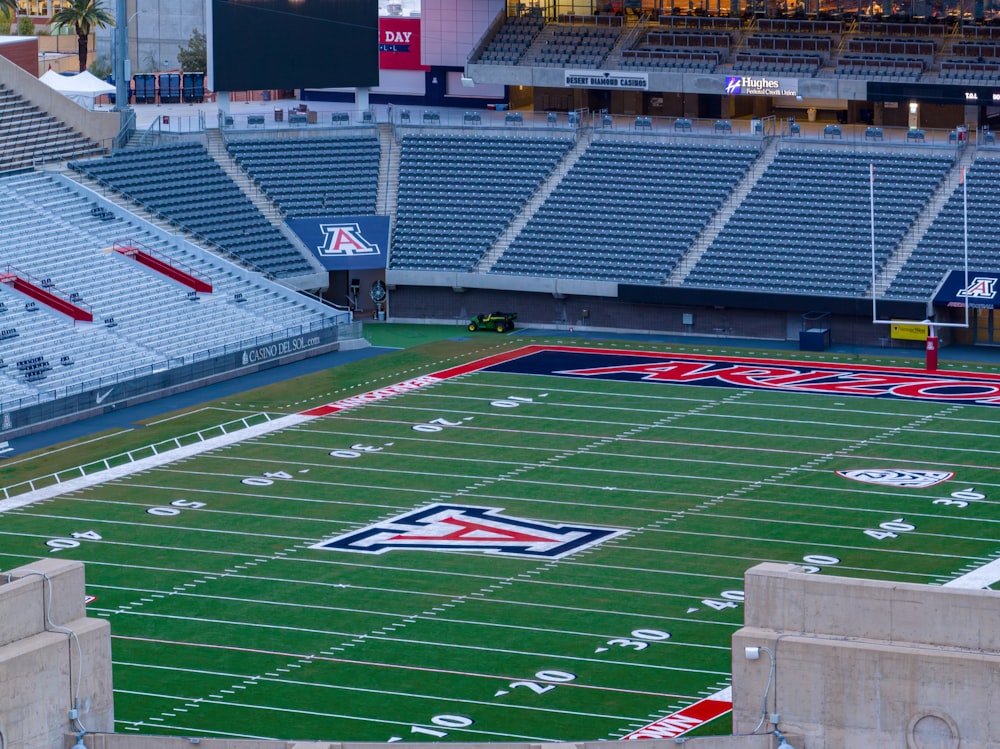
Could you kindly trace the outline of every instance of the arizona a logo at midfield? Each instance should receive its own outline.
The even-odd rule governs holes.
[[[481,551],[486,553],[532,558],[559,558],[592,546],[625,532],[621,530],[581,526],[557,525],[499,515],[502,509],[438,503],[311,546],[315,549],[327,549],[375,554],[393,550]]]

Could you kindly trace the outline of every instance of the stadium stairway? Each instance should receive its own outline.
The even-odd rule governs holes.
[[[380,157],[378,183],[376,202],[376,209],[390,218],[390,237],[395,224],[398,199],[400,163],[400,146],[397,142],[390,124],[380,123],[378,127],[378,134],[380,145]]]
[[[67,159],[99,156],[105,152],[104,148],[41,109],[19,93],[0,83],[0,172],[4,172]]]
[[[589,129],[580,131],[576,142],[552,173],[539,187],[531,198],[526,202],[521,211],[508,226],[501,236],[495,241],[472,272],[481,273],[488,273],[496,262],[518,236],[535,213],[560,183],[563,178],[574,166],[593,141],[593,131]]]
[[[758,159],[746,173],[720,207],[716,214],[692,244],[690,248],[667,279],[666,286],[680,286],[722,230],[761,176],[775,159],[778,152],[778,138],[768,138]]]
[[[209,154],[250,201],[265,217],[271,224],[280,230],[283,225],[283,219],[281,211],[236,162],[227,151],[223,137],[218,129],[209,129],[205,131],[207,138],[206,148]]]
[[[976,150],[972,148],[961,149],[959,157],[946,178],[941,183],[917,216],[912,225],[875,279],[874,288],[875,296],[882,297],[905,265],[941,211],[961,182],[962,172],[974,162],[976,155]]]

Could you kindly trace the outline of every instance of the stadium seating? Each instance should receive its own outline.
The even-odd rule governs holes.
[[[522,138],[487,136],[416,135],[404,137],[402,145],[399,184],[399,198],[390,267],[402,269],[447,270],[471,270],[569,149],[573,141],[564,137],[542,138]]]
[[[30,402],[134,375],[164,370],[232,349],[337,323],[338,315],[214,256],[185,245],[181,246],[141,224],[115,216],[109,219],[93,212],[94,203],[73,190],[66,180],[44,173],[23,173],[0,179],[5,199],[0,204],[0,242],[6,267],[41,280],[92,312],[95,324],[80,324],[38,303],[32,312],[25,305],[25,296],[0,283],[0,359],[9,366],[0,367],[0,410],[9,410],[12,402]],[[211,280],[214,293],[189,295],[189,289],[110,250],[119,241],[137,243]],[[233,302],[236,293],[243,294],[244,303]]]
[[[122,151],[103,159],[71,162],[70,166],[108,185],[179,225],[212,242],[248,263],[277,277],[286,277],[311,273],[314,268],[260,212],[225,173],[199,142],[182,143]]]
[[[885,296],[891,298],[924,299],[934,292],[937,285],[950,270],[958,270],[964,267],[964,257],[966,213],[965,204],[968,203],[968,245],[970,270],[976,271],[996,269],[997,249],[1000,245],[1000,228],[996,223],[996,196],[1000,190],[1000,159],[980,157],[967,170],[967,188],[957,185],[946,203],[937,214],[912,253],[887,290]]]
[[[521,63],[544,67],[598,68],[612,49],[620,31],[618,28],[580,25],[549,24],[539,33],[521,59]]]
[[[823,295],[863,295],[871,280],[870,164],[875,166],[876,265],[881,268],[953,163],[951,155],[917,155],[898,153],[857,153],[851,150],[783,149],[766,170],[685,279],[684,285]]]
[[[494,274],[548,276],[661,284],[760,152],[753,146],[728,146],[674,145],[656,142],[600,140],[593,142],[490,270]]]
[[[375,135],[325,138],[265,138],[249,140],[230,140],[227,144],[228,152],[256,182],[276,205],[290,218],[327,215],[353,216],[375,214],[379,163],[379,143]]]
[[[544,26],[544,19],[540,16],[518,16],[507,20],[498,32],[484,49],[475,61],[479,63],[508,64],[516,64],[522,57],[534,39]]]
[[[69,158],[84,158],[102,154],[104,149],[24,99],[21,95],[0,84],[0,173],[47,162],[65,160]]]

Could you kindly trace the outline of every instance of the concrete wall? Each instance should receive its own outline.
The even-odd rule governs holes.
[[[767,691],[766,731],[775,719],[780,731],[803,735],[807,749],[839,749],[852,746],[922,749],[981,749],[1000,747],[1000,629],[1000,592],[949,588],[810,575],[788,565],[762,564],[747,572],[745,625],[733,638],[734,733],[753,731],[761,719]],[[758,660],[747,659],[746,647],[761,647]],[[773,654],[774,677],[769,690],[767,684]]]
[[[98,111],[88,110],[53,89],[9,60],[0,56],[0,83],[13,90],[49,114],[55,117],[92,140],[110,149],[112,140],[120,130],[120,117],[118,112]]]
[[[27,72],[34,74],[39,66],[39,37],[7,37],[0,39],[0,55],[9,60]]]
[[[497,14],[504,6],[503,0],[422,0],[421,6],[422,60],[425,65],[456,67],[463,66],[470,51],[474,48]],[[497,81],[504,84],[510,81]]]
[[[675,740],[642,740],[629,742],[630,749],[675,749],[682,742],[689,749],[775,749],[779,743],[772,735],[691,738],[685,741]],[[296,742],[220,739],[200,739],[197,743],[201,749],[381,749],[389,749],[389,745],[365,743],[313,742]],[[179,738],[126,735],[92,735],[84,738],[88,749],[190,749],[192,743],[187,737]],[[493,744],[431,743],[406,743],[407,749],[440,749],[445,745],[450,749],[543,749],[606,749],[607,742],[593,742],[536,744],[502,743]],[[801,746],[797,737],[788,736],[796,749]]]
[[[63,749],[67,734],[80,728],[70,720],[71,698],[78,699],[79,721],[91,731],[111,731],[114,725],[111,664],[110,625],[106,621],[86,618],[84,608],[84,569],[80,562],[45,559],[0,575],[0,734],[6,747],[22,749]]]

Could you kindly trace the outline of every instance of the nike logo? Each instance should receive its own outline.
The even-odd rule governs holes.
[[[97,405],[102,404],[107,397],[111,394],[114,388],[112,387],[106,392],[102,394],[96,394],[96,401]]]

